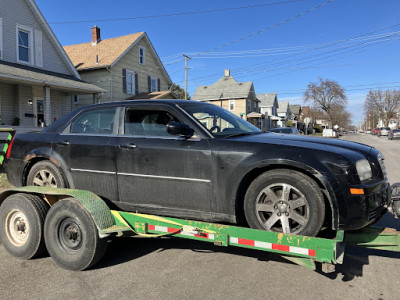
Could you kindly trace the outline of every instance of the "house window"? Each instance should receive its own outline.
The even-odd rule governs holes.
[[[135,94],[135,73],[132,71],[126,70],[126,93],[131,94]]]
[[[252,109],[251,104],[251,100],[247,100],[247,110],[249,113]]]
[[[3,56],[2,37],[2,28],[3,22],[1,17],[0,19],[0,58],[4,57]]]
[[[158,78],[152,77],[151,77],[151,87],[150,91],[153,92],[159,91],[158,86]]]
[[[32,49],[32,30],[28,28],[22,26],[18,26],[20,27],[17,27],[17,40],[18,62],[32,63],[33,52]]]
[[[79,95],[74,95],[74,103],[75,105],[79,104]]]
[[[230,111],[234,111],[235,109],[235,100],[230,100],[229,103],[229,109]]]
[[[139,63],[142,65],[146,64],[145,63],[145,48],[141,46],[139,46]]]

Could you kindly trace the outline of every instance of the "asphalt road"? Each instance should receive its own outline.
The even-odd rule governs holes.
[[[55,265],[50,257],[45,257],[28,261],[12,258],[0,244],[0,299],[96,299],[100,298],[155,299],[311,299],[399,299],[400,267],[400,254],[386,253],[382,251],[347,249],[343,265],[337,266],[336,272],[326,275],[320,272],[314,272],[289,262],[278,255],[243,249],[217,247],[206,243],[185,240],[169,239],[119,238],[110,243],[106,256],[94,269],[82,272],[67,271]],[[361,134],[352,134],[342,138],[375,146],[384,153],[390,182],[400,182],[400,141],[389,141],[385,138]],[[386,215],[380,222],[385,226],[391,226],[400,230],[400,222]]]

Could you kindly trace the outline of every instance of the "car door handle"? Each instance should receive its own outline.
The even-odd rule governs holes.
[[[61,141],[57,142],[57,145],[68,145],[71,143],[69,141],[65,140],[63,141]]]
[[[120,148],[125,149],[134,149],[138,147],[136,144],[132,143],[126,143],[128,144],[123,144],[119,146]]]

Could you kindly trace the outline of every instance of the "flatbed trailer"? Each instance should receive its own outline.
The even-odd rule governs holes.
[[[315,271],[317,262],[322,265],[321,270],[326,273],[333,272],[336,264],[342,264],[346,246],[352,246],[390,251],[400,252],[400,232],[394,229],[370,226],[358,231],[349,231],[337,230],[331,238],[305,236],[273,232],[223,224],[218,224],[175,218],[113,210],[106,203],[103,199],[91,192],[80,190],[28,186],[8,190],[0,194],[0,239],[8,252],[23,259],[29,259],[48,252],[55,262],[66,269],[75,270],[85,270],[95,265],[104,255],[110,237],[129,235],[157,238],[163,237],[180,238],[208,242],[221,247],[240,247],[280,254],[287,259]],[[393,185],[392,202],[389,209],[396,217],[400,214],[400,185]],[[14,131],[10,129],[3,130],[9,132],[8,139],[2,140],[5,144],[0,160],[2,164]]]

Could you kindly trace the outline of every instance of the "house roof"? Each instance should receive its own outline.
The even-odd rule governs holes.
[[[66,46],[63,47],[71,60],[73,64],[78,71],[89,69],[104,68],[110,66],[119,58],[136,42],[146,33],[144,31],[123,36],[102,40],[98,43],[93,45],[92,42],[85,43]],[[96,54],[98,58],[98,63],[96,63]]]
[[[301,105],[294,104],[296,105],[289,105],[291,112],[295,115],[300,115]]]
[[[308,106],[303,106],[301,110],[302,110],[302,112],[305,117],[310,116],[311,110],[310,112],[310,107]]]
[[[231,99],[246,98],[248,97],[253,85],[252,82],[246,82],[240,83],[231,76],[224,76],[212,85],[206,86],[198,86],[193,96],[193,100],[200,100],[204,101],[217,100]]]
[[[263,94],[257,94],[256,96],[257,98],[260,102],[259,106],[262,107],[273,107],[276,100],[276,93],[267,93]],[[279,104],[277,102],[277,104],[279,108]]]
[[[141,93],[128,98],[125,100],[137,100],[142,99],[140,100],[151,99],[175,99],[177,98],[172,91],[168,90],[164,91],[160,91],[148,93]]]
[[[289,102],[287,101],[279,101],[279,104],[278,113],[286,113],[289,107]]]
[[[62,46],[44,17],[34,0],[26,0],[26,2],[30,5],[45,29],[50,37],[50,38],[55,45],[57,49],[61,55],[69,69],[74,74],[76,78],[81,79],[79,74],[75,68],[74,67],[72,63]]]
[[[24,83],[45,85],[77,93],[96,93],[105,92],[105,90],[95,85],[87,83],[77,79],[73,76],[51,72],[34,68],[33,67],[23,66],[17,64],[4,62],[0,61],[0,79],[7,81]]]

